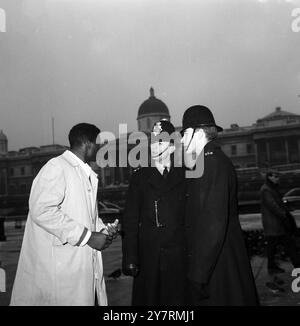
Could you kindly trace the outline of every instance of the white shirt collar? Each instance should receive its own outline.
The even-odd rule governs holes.
[[[162,175],[165,168],[166,166],[168,170],[169,173],[170,169],[171,163],[170,161],[165,163],[166,162],[160,163],[159,161],[155,161],[155,165],[158,170]]]
[[[72,152],[68,150],[69,154],[76,160],[82,169],[83,169],[87,176],[89,178],[91,174],[92,169],[91,168],[87,163],[85,163],[77,156]]]

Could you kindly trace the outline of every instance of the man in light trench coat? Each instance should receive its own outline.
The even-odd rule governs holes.
[[[69,134],[70,150],[66,150],[63,154],[50,160],[41,170],[33,182],[29,200],[29,211],[10,304],[15,305],[95,305],[95,300],[100,305],[107,305],[107,299],[103,271],[101,250],[107,247],[116,235],[116,224],[106,226],[98,216],[96,200],[97,196],[98,181],[97,177],[88,164],[95,159],[97,147],[96,139],[100,131],[96,126],[84,123],[73,126]]]

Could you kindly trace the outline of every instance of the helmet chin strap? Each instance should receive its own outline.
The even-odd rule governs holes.
[[[157,158],[161,156],[165,151],[166,153],[166,151],[169,147],[170,146],[167,147],[158,155],[154,157]]]
[[[195,132],[195,127],[193,130],[193,134],[192,135],[189,143],[186,149],[186,151],[187,151],[193,139]]]

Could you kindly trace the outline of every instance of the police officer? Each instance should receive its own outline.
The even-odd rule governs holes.
[[[185,160],[190,169],[204,167],[203,174],[194,178],[187,178],[186,227],[188,253],[187,290],[187,303],[191,305],[258,305],[256,288],[238,217],[237,204],[237,187],[235,170],[230,160],[221,150],[216,140],[218,133],[222,128],[216,125],[211,111],[205,106],[196,105],[187,109],[183,116],[183,131],[182,129]]]
[[[153,127],[151,137],[151,153],[152,163],[150,167],[141,168],[133,173],[130,183],[122,227],[123,233],[123,271],[125,275],[129,275],[134,277],[132,297],[132,305],[179,305],[184,304],[185,257],[184,228],[184,202],[185,198],[184,179],[184,169],[174,166],[174,143],[170,137],[163,138],[162,135],[171,136],[175,131],[174,127],[168,120],[159,120]]]

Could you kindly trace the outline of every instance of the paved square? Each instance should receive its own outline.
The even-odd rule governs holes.
[[[281,266],[286,270],[286,274],[281,274],[280,278],[285,282],[281,287],[283,291],[275,291],[266,287],[266,283],[272,281],[267,272],[267,263],[266,258],[255,256],[251,262],[252,267],[255,278],[258,291],[260,297],[261,305],[274,306],[295,306],[300,305],[300,293],[293,293],[291,286],[293,278],[291,275],[292,265],[287,261],[281,261]],[[126,306],[130,305],[131,299],[131,294],[132,278],[122,275],[115,279],[109,276],[112,272],[121,268],[121,260],[122,256],[121,249],[121,240],[119,236],[112,245],[103,252],[104,270],[106,281],[109,305],[114,306]],[[0,259],[2,266],[6,271],[7,279],[6,293],[0,293],[0,305],[4,306],[9,305],[11,291],[16,271],[17,265],[24,229],[24,221],[21,229],[15,229],[15,222],[6,222],[5,226],[7,241],[0,243]]]

